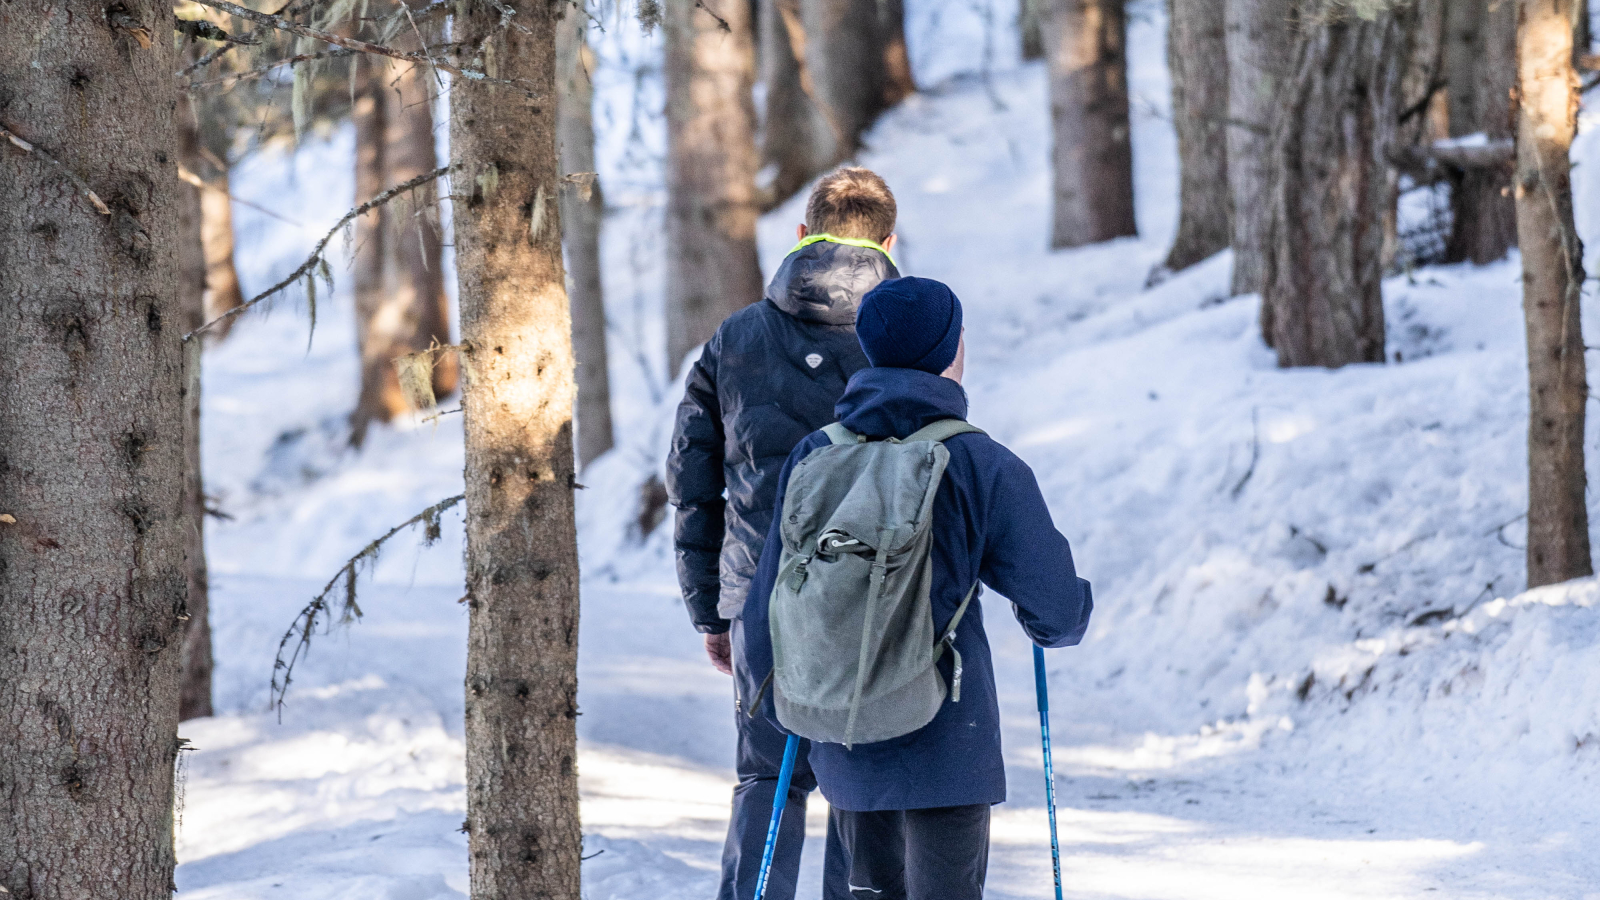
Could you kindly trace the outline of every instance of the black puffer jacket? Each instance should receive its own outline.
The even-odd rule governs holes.
[[[761,301],[725,319],[689,373],[685,397],[678,409],[665,483],[676,510],[675,545],[679,581],[693,622],[701,633],[722,633],[742,609],[768,532],[779,473],[791,449],[808,434],[834,421],[834,407],[851,375],[868,365],[854,333],[855,314],[863,295],[882,280],[900,277],[892,262],[878,250],[822,241],[799,248],[785,259]]]

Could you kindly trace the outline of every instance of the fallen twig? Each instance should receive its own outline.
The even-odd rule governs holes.
[[[342,581],[344,588],[343,598],[339,606],[341,624],[362,617],[362,612],[356,602],[356,583],[359,567],[377,558],[378,551],[385,542],[403,530],[420,523],[425,525],[424,542],[429,546],[441,536],[441,514],[464,500],[462,493],[437,503],[391,529],[382,536],[371,542],[346,562],[300,612],[282,637],[275,657],[271,686],[271,706],[276,707],[280,720],[294,665],[308,652],[313,634],[331,607],[330,596]],[[293,641],[293,647],[286,661],[284,654]]]
[[[101,215],[110,215],[110,209],[105,204],[83,179],[47,152],[20,137],[4,126],[0,124],[0,136],[4,136],[10,143],[24,151],[36,156],[55,168],[68,178],[86,197]]]
[[[437,179],[450,171],[450,166],[444,166],[390,188],[345,214],[316,245],[309,257],[287,277],[238,306],[184,335],[184,341],[188,341],[217,325],[240,314],[314,272],[319,264],[324,262],[322,254],[328,243],[347,223],[405,192]]]
[[[1239,481],[1235,484],[1230,493],[1231,498],[1236,499],[1251,479],[1258,463],[1260,452],[1258,418],[1260,408],[1252,408],[1252,437],[1251,460],[1247,470]]]

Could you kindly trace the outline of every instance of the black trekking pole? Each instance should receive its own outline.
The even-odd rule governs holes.
[[[1059,847],[1057,828],[1049,718],[1047,681],[1043,649],[1035,643],[1033,650],[1036,683],[1037,705],[1040,716],[1041,737],[1049,819],[1053,870],[1056,900],[1063,900]]]

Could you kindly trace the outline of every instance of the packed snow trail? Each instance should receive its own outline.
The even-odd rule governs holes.
[[[968,309],[970,417],[1033,465],[1098,603],[1085,645],[1048,654],[1063,880],[1072,898],[1600,898],[1600,708],[1600,588],[1593,581],[1523,593],[1519,514],[1525,505],[1526,394],[1517,263],[1424,269],[1386,282],[1391,365],[1280,372],[1256,335],[1256,300],[1228,297],[1225,255],[1147,290],[1146,273],[1165,254],[1177,186],[1158,4],[1136,3],[1130,43],[1141,238],[1054,254],[1045,251],[1048,141],[1043,71],[1035,66],[939,79],[879,123],[862,158],[897,190],[905,270],[950,282]],[[205,359],[205,454],[209,490],[234,520],[209,523],[218,717],[186,723],[178,883],[183,899],[425,900],[466,895],[461,719],[465,637],[459,508],[434,548],[402,534],[363,577],[363,620],[320,637],[298,672],[280,723],[266,705],[277,638],[326,578],[370,538],[461,488],[460,417],[375,429],[360,456],[344,450],[344,417],[355,401],[356,361],[348,295],[325,302],[309,354],[305,318],[289,307],[247,319]],[[641,486],[661,464],[677,388],[658,379],[661,255],[657,133],[625,146],[627,89],[648,95],[659,83],[602,67],[597,76],[607,166],[630,153],[655,162],[610,178],[606,255],[619,447],[585,471],[579,501],[583,586],[580,644],[580,772],[590,900],[712,897],[732,782],[733,713],[728,679],[712,670],[677,598],[668,527],[641,528]],[[989,896],[1003,900],[1053,895],[1030,649],[1000,597],[982,609],[995,648],[1011,800],[995,810]],[[350,196],[348,131],[289,155],[263,154],[235,179],[236,191],[308,223],[299,231],[240,208],[241,274],[253,284],[293,268]],[[1600,144],[1591,112],[1575,153],[1578,221],[1592,251],[1600,239]],[[769,272],[791,244],[799,200],[762,220],[763,262]],[[814,798],[801,897],[818,896],[824,803]]]

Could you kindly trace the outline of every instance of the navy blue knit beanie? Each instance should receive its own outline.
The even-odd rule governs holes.
[[[857,315],[856,334],[868,360],[875,367],[906,368],[941,374],[954,362],[960,340],[963,320],[961,303],[948,286],[935,280],[916,277],[902,277],[881,282],[864,296]]]

